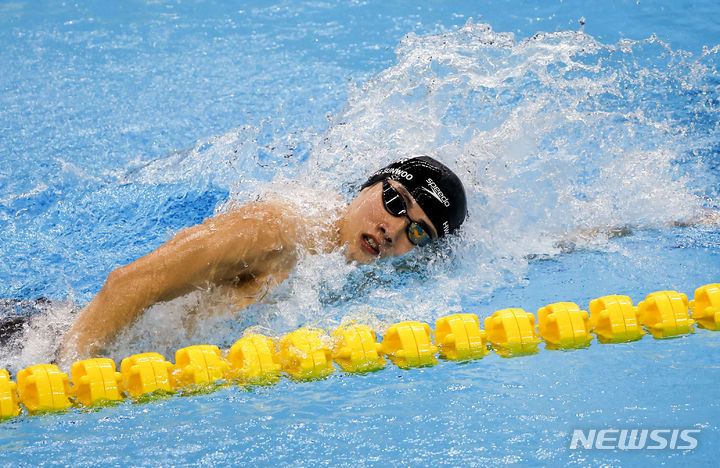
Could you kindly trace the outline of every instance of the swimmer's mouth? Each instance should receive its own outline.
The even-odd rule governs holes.
[[[376,240],[371,236],[367,235],[363,235],[361,239],[361,245],[363,248],[374,256],[378,256],[380,253],[379,246]]]

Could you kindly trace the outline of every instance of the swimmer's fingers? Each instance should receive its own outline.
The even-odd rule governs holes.
[[[720,226],[720,210],[709,208],[703,208],[699,214],[690,218],[690,219],[673,223],[676,226],[684,227],[699,226]]]

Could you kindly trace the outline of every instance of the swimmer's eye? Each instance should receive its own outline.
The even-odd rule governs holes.
[[[407,214],[407,207],[409,200],[398,190],[389,183],[388,180],[384,180],[382,187],[382,198],[385,209],[392,215],[398,217],[405,216],[410,222],[407,228],[407,235],[409,240],[413,245],[422,246],[429,244],[432,240],[429,228],[422,222],[415,221]]]
[[[429,234],[427,229],[425,229],[420,223],[412,221],[408,226],[407,231],[407,235],[409,240],[413,245],[420,246],[424,246],[432,242],[432,238]]]

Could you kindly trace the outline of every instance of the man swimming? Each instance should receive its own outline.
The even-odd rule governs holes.
[[[321,253],[341,248],[349,261],[364,263],[380,258],[400,256],[454,232],[464,221],[467,210],[466,197],[461,181],[447,166],[427,156],[399,160],[377,171],[363,184],[357,197],[334,217],[322,212],[299,213],[299,206],[270,199],[246,204],[206,220],[201,224],[181,230],[170,240],[149,254],[110,273],[102,289],[80,313],[66,336],[58,360],[65,363],[96,354],[146,309],[156,303],[173,299],[210,283],[228,289],[235,305],[244,307],[262,299],[267,289],[286,279],[297,262],[300,252]]]

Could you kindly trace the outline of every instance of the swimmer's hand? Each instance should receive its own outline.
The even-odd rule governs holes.
[[[587,245],[598,240],[606,240],[631,235],[635,227],[628,225],[623,226],[598,226],[591,228],[584,228],[580,227],[566,233],[555,245],[563,251],[572,251],[579,245]],[[720,211],[708,208],[704,208],[696,215],[680,221],[667,222],[667,227],[720,226]]]
[[[57,358],[61,365],[68,365],[75,360],[95,355],[114,338],[119,331],[134,321],[144,309],[158,302],[169,300],[211,283],[219,284],[238,281],[238,278],[255,278],[285,274],[295,263],[301,219],[296,210],[273,202],[256,202],[206,220],[201,224],[182,230],[172,239],[154,251],[130,264],[112,271],[109,275],[102,289],[82,311],[66,336]]]
[[[697,215],[693,217],[688,220],[682,221],[678,221],[674,223],[677,226],[685,227],[694,226],[720,226],[720,211],[715,209],[705,208]]]

